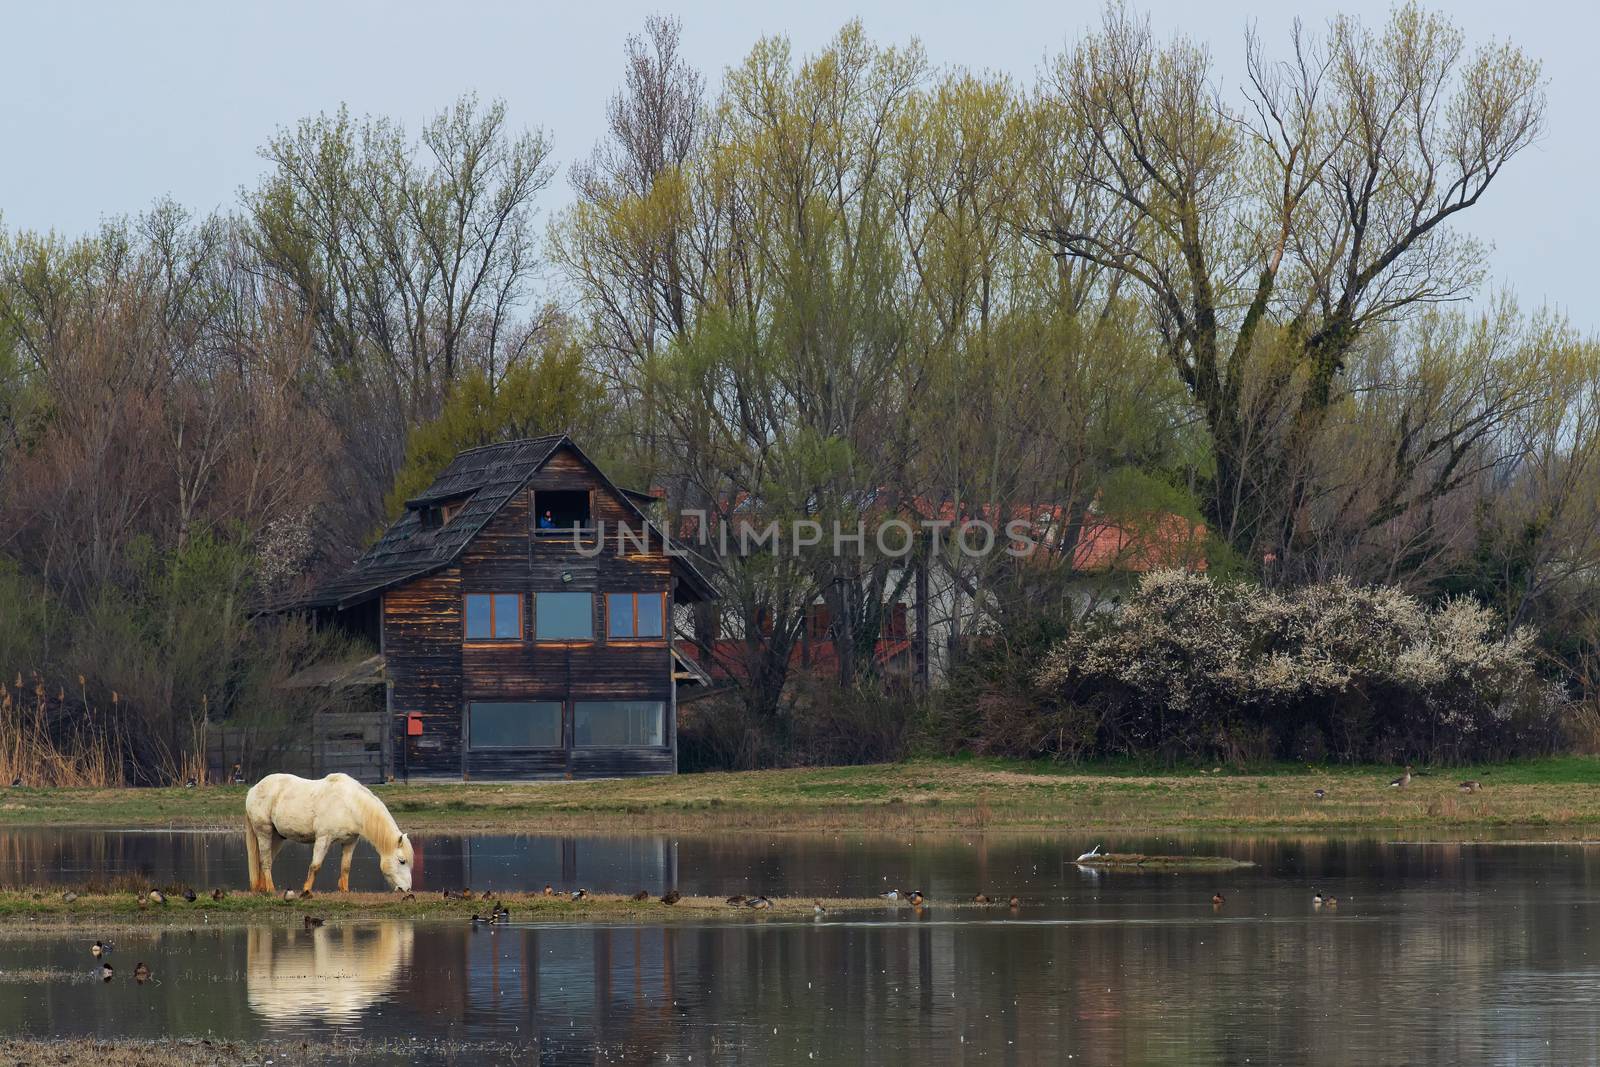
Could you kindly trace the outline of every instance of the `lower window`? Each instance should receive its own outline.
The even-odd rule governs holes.
[[[664,747],[665,704],[659,701],[579,701],[574,703],[574,743],[576,747]]]
[[[468,706],[469,746],[474,749],[563,748],[562,703],[557,701],[537,701],[533,702],[471,702]]]

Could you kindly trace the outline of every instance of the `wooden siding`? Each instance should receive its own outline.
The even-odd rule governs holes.
[[[658,642],[606,640],[605,594],[612,592],[660,593],[666,596],[665,622],[671,630],[672,565],[656,538],[643,550],[630,541],[619,556],[613,533],[621,523],[637,533],[640,525],[631,507],[605,490],[577,455],[562,449],[467,544],[454,567],[395,588],[384,594],[384,648],[390,680],[396,774],[476,778],[583,777],[671,773],[676,769],[676,713],[669,638]],[[471,750],[466,743],[465,707],[473,700],[555,700],[564,702],[563,750]],[[655,700],[666,705],[666,745],[659,748],[573,749],[571,716],[573,700]],[[593,490],[593,516],[607,527],[607,542],[598,554],[582,552],[571,535],[534,531],[533,495],[542,489]],[[462,597],[469,593],[521,593],[525,601],[521,642],[463,642]],[[534,640],[538,592],[587,592],[593,595],[593,642],[540,643]],[[405,736],[405,719],[412,711],[423,715],[422,738]]]

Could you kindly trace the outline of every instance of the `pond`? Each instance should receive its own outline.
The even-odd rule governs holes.
[[[1350,838],[1119,839],[1103,842],[1118,850],[1223,853],[1257,865],[1220,874],[1088,873],[1070,861],[1092,842],[1066,837],[964,834],[887,837],[749,835],[610,838],[426,837],[419,887],[538,888],[546,882],[612,892],[677,884],[685,893],[865,896],[889,884],[923,889],[935,903],[920,915],[887,909],[836,917],[638,926],[600,922],[476,929],[455,921],[343,920],[313,931],[277,926],[120,933],[116,955],[124,968],[143,958],[157,974],[149,985],[92,980],[87,931],[8,930],[0,938],[0,1034],[416,1037],[429,1044],[371,1062],[453,1062],[463,1048],[517,1049],[550,1062],[874,1063],[922,1065],[947,1062],[1145,1064],[1579,1063],[1600,1060],[1600,928],[1590,920],[1600,896],[1600,849],[1580,844],[1409,843]],[[123,869],[197,886],[243,883],[243,855],[236,835],[0,831],[0,882],[79,881]],[[940,908],[979,890],[1024,897],[1021,911]],[[1341,898],[1336,912],[1311,906],[1317,888]],[[372,887],[378,878],[369,852],[357,872]],[[303,869],[303,849],[285,851]]]

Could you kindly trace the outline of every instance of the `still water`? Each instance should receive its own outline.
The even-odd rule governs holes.
[[[427,837],[418,888],[582,886],[604,892],[678,885],[685,893],[869,896],[888,884],[921,888],[936,902],[920,916],[888,909],[839,917],[679,923],[658,927],[589,923],[474,929],[457,922],[342,921],[311,932],[286,926],[118,934],[119,963],[147,960],[158,976],[149,986],[92,981],[87,933],[9,931],[0,941],[0,1033],[262,1037],[415,1035],[433,1044],[382,1062],[964,1063],[1201,1064],[1600,1063],[1600,848],[1576,844],[1428,844],[1365,839],[1257,838],[1106,840],[1110,848],[1221,853],[1256,862],[1255,868],[1212,874],[1090,874],[1070,861],[1092,841],[1011,834],[893,837],[728,836],[631,838]],[[0,882],[75,881],[124,870],[203,888],[243,882],[242,846],[235,835],[0,832]],[[1021,912],[940,908],[978,890],[1025,899]],[[1338,911],[1312,909],[1315,888],[1340,897]],[[357,878],[376,886],[375,863],[363,847]],[[303,871],[303,849],[284,852]]]

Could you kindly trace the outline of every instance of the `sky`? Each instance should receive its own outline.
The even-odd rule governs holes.
[[[199,212],[231,208],[264,169],[257,150],[277,128],[346,103],[354,114],[389,115],[413,130],[464,92],[505,100],[514,125],[542,127],[552,138],[560,168],[587,154],[603,130],[605,104],[621,83],[624,40],[654,12],[682,18],[684,51],[712,85],[764,35],[787,35],[798,55],[816,51],[850,18],[860,17],[870,37],[890,44],[919,39],[933,64],[1007,73],[1028,84],[1048,57],[1099,20],[1099,0],[943,2],[939,0],[815,0],[793,5],[615,0],[568,3],[306,2],[298,0],[246,3],[46,3],[0,0],[6,45],[0,64],[0,222],[7,227],[83,234],[107,217],[138,211],[165,195]],[[1600,312],[1593,300],[1600,142],[1592,109],[1600,106],[1600,65],[1592,45],[1600,33],[1600,8],[1593,4],[1467,0],[1448,7],[1472,44],[1508,38],[1543,61],[1549,82],[1548,130],[1543,140],[1511,163],[1465,225],[1492,245],[1490,286],[1510,288],[1525,307],[1553,306],[1586,333],[1600,329]],[[1209,43],[1226,86],[1241,84],[1244,31],[1254,21],[1270,49],[1283,55],[1294,16],[1314,28],[1339,11],[1379,25],[1391,6],[1383,0],[1307,0],[1285,3],[1135,1],[1163,37],[1178,30]],[[569,196],[564,173],[545,195],[543,210],[558,211]]]

